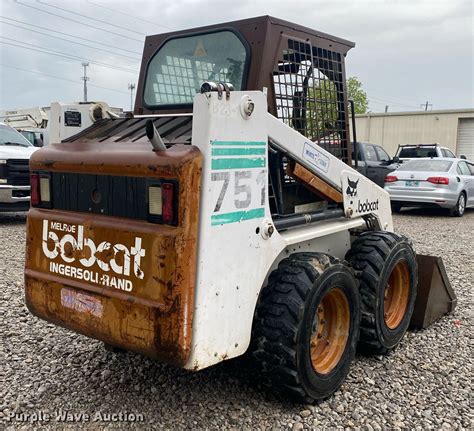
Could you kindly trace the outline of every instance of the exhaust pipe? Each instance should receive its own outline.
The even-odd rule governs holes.
[[[156,151],[164,151],[167,149],[160,135],[154,125],[153,121],[149,119],[146,123],[146,134],[155,152]]]

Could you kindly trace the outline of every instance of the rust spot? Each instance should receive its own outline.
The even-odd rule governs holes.
[[[49,219],[73,225],[84,225],[84,236],[90,238],[97,244],[105,240],[130,246],[137,236],[143,239],[142,247],[148,251],[141,263],[140,273],[142,280],[135,277],[132,258],[130,269],[130,278],[134,283],[132,292],[128,292],[92,281],[86,282],[49,272],[49,260],[44,258],[42,251],[42,221],[45,217],[44,210],[32,208],[28,215],[25,278],[25,296],[28,307],[37,316],[75,331],[125,349],[135,351],[171,363],[182,365],[187,361],[191,348],[192,326],[193,316],[201,168],[202,158],[199,150],[191,145],[177,145],[174,149],[159,157],[150,151],[149,143],[135,145],[133,154],[127,145],[106,141],[99,144],[92,139],[81,139],[77,141],[51,146],[34,153],[31,159],[31,168],[38,171],[49,165],[49,170],[59,172],[96,173],[100,172],[108,175],[176,177],[180,184],[178,208],[180,224],[177,228],[128,219],[110,218],[87,213],[77,213],[70,211],[48,210]],[[81,292],[99,299],[103,305],[103,315],[100,319],[87,317],[62,305],[61,300],[61,290],[66,286],[70,289]],[[110,249],[95,253],[96,257],[107,263],[114,257],[117,265],[124,266],[124,253]],[[70,265],[80,268],[79,259],[92,257],[88,246],[80,253],[71,253],[77,260]],[[101,275],[114,276],[111,271],[105,273],[95,263],[91,270]],[[97,161],[97,148],[100,144],[102,159]],[[155,170],[148,169],[152,157]],[[64,263],[59,255],[53,262]],[[56,244],[48,242],[48,247],[51,251]],[[123,161],[126,156],[128,162],[126,166]]]

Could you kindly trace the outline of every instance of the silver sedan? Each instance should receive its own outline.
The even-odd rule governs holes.
[[[405,162],[396,170],[386,176],[384,189],[390,194],[393,211],[399,211],[401,207],[423,207],[421,206],[448,208],[451,215],[461,217],[464,213],[466,208],[474,207],[474,164],[465,160],[450,158],[437,159],[429,158],[415,159]]]

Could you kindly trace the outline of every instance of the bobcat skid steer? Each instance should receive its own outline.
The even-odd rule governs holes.
[[[387,353],[399,343],[408,328],[417,300],[417,258],[408,239],[394,233],[388,193],[351,168],[344,60],[353,43],[267,16],[146,38],[134,117],[100,120],[80,134],[34,153],[31,162],[32,206],[28,214],[25,283],[26,303],[33,314],[109,345],[141,353],[189,370],[200,370],[251,350],[264,378],[276,392],[307,403],[323,399],[339,388],[348,372],[357,347],[368,352]],[[419,309],[421,327],[453,308],[454,303],[442,280],[427,285]]]

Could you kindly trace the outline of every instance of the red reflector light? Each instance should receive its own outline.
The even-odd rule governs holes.
[[[387,177],[386,175],[385,182],[388,183],[394,182],[398,181],[398,177],[390,175],[388,175]]]
[[[30,175],[31,198],[31,205],[34,206],[38,206],[40,203],[39,181],[39,175],[34,173]]]
[[[430,177],[425,181],[427,181],[434,184],[441,184],[448,185],[449,183],[449,178],[443,177]]]
[[[162,183],[162,214],[163,222],[172,222],[174,219],[174,185],[171,183]]]

